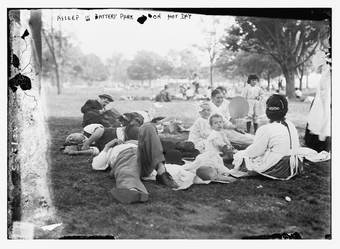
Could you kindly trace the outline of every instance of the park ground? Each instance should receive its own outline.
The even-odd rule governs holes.
[[[109,190],[116,185],[109,175],[109,171],[94,171],[91,167],[91,157],[87,156],[72,157],[62,154],[59,149],[68,134],[81,131],[82,116],[79,108],[92,96],[68,95],[46,95],[45,119],[50,135],[49,139],[50,149],[49,153],[50,169],[49,173],[51,193],[56,216],[50,223],[63,223],[51,232],[41,231],[36,234],[36,238],[59,238],[65,236],[86,236],[111,235],[119,239],[241,239],[247,236],[270,235],[276,233],[299,233],[303,239],[322,239],[329,238],[331,234],[331,162],[314,163],[306,161],[302,174],[288,181],[271,180],[263,177],[245,178],[229,184],[213,183],[206,185],[194,185],[186,190],[174,191],[152,181],[143,182],[151,195],[149,201],[143,204],[125,205],[118,203],[110,196]],[[176,100],[170,103],[163,103],[162,108],[156,108],[153,101],[116,101],[110,105],[122,113],[137,110],[147,110],[154,107],[157,116],[167,116],[172,115],[186,127],[190,126],[198,116],[193,101]],[[300,139],[302,146],[307,115],[310,103],[290,102],[287,118],[294,122],[299,132]],[[159,134],[174,141],[186,139],[188,135],[185,131],[172,134]],[[264,125],[268,121],[264,118],[259,125]],[[244,123],[239,122],[240,128],[245,128]],[[291,201],[286,200],[287,195]]]

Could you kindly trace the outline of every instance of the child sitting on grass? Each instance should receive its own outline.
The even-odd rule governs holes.
[[[218,114],[214,114],[209,118],[209,122],[212,130],[210,134],[207,139],[205,151],[214,151],[218,153],[222,156],[224,160],[233,158],[232,157],[232,155],[227,152],[232,152],[236,149],[232,146],[223,129],[223,124],[224,124],[222,116]]]
[[[193,142],[195,146],[195,147],[200,153],[204,152],[205,148],[206,139],[207,139],[211,132],[211,128],[209,124],[209,119],[211,112],[211,107],[209,103],[207,102],[203,102],[202,104],[198,106],[198,111],[200,115],[195,121],[190,130],[189,137],[188,135],[188,140]]]

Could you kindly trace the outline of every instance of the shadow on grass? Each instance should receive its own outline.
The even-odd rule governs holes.
[[[263,177],[245,178],[229,184],[212,183],[208,185],[195,185],[186,190],[174,191],[152,181],[143,182],[151,195],[149,201],[143,204],[125,205],[116,202],[108,191],[116,185],[109,175],[109,171],[94,171],[91,167],[92,157],[86,156],[73,157],[62,154],[59,148],[68,134],[78,131],[81,126],[81,118],[59,118],[51,117],[48,121],[52,143],[50,154],[51,169],[50,174],[53,203],[63,224],[61,236],[80,235],[112,235],[119,239],[240,239],[247,236],[288,232],[289,233],[298,232],[303,239],[323,239],[326,234],[330,234],[331,221],[330,214],[331,203],[330,196],[330,162],[305,164],[303,174],[288,181],[275,181]],[[286,195],[290,197],[290,203],[285,199]],[[176,138],[176,134],[168,137]]]

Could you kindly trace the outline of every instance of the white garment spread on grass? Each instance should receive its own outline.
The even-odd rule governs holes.
[[[320,153],[317,153],[315,150],[316,154],[309,155],[305,156],[306,159],[312,162],[321,162],[329,160],[331,158],[331,154],[330,153],[325,151],[321,151]]]
[[[215,180],[204,181],[196,175],[196,170],[202,165],[206,166],[210,166],[214,167],[217,171],[219,175],[229,175],[229,169],[224,166],[222,158],[215,152],[204,152],[196,157],[195,161],[191,162],[187,161],[186,160],[184,165],[169,164],[165,164],[166,169],[170,174],[175,182],[179,185],[179,188],[173,190],[178,190],[190,188],[189,187],[194,184],[209,184],[210,182],[231,183],[227,181]],[[156,180],[156,176],[157,172],[153,171],[148,177],[143,177],[142,180]]]

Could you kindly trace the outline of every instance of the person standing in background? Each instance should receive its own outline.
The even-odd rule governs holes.
[[[256,132],[258,127],[260,110],[261,106],[260,99],[261,101],[264,97],[264,93],[263,89],[256,85],[259,81],[258,75],[252,74],[248,76],[247,84],[248,82],[249,86],[247,86],[242,94],[242,98],[243,97],[248,101],[249,105],[249,113],[247,117],[246,127],[247,129],[247,133],[250,133],[251,125],[251,121],[253,121],[254,127],[254,135]]]
[[[194,93],[195,94],[199,94],[199,91],[198,90],[200,86],[199,83],[199,78],[197,74],[192,75],[194,76],[194,79],[192,84],[193,84],[195,88]]]
[[[331,148],[331,124],[330,120],[331,110],[331,104],[330,100],[331,96],[331,48],[329,36],[329,28],[327,27],[320,35],[320,48],[313,58],[313,65],[317,73],[321,73],[321,77],[317,89],[315,97],[311,105],[309,114],[307,120],[306,130],[304,139],[306,146],[319,152],[324,151],[330,152]]]

